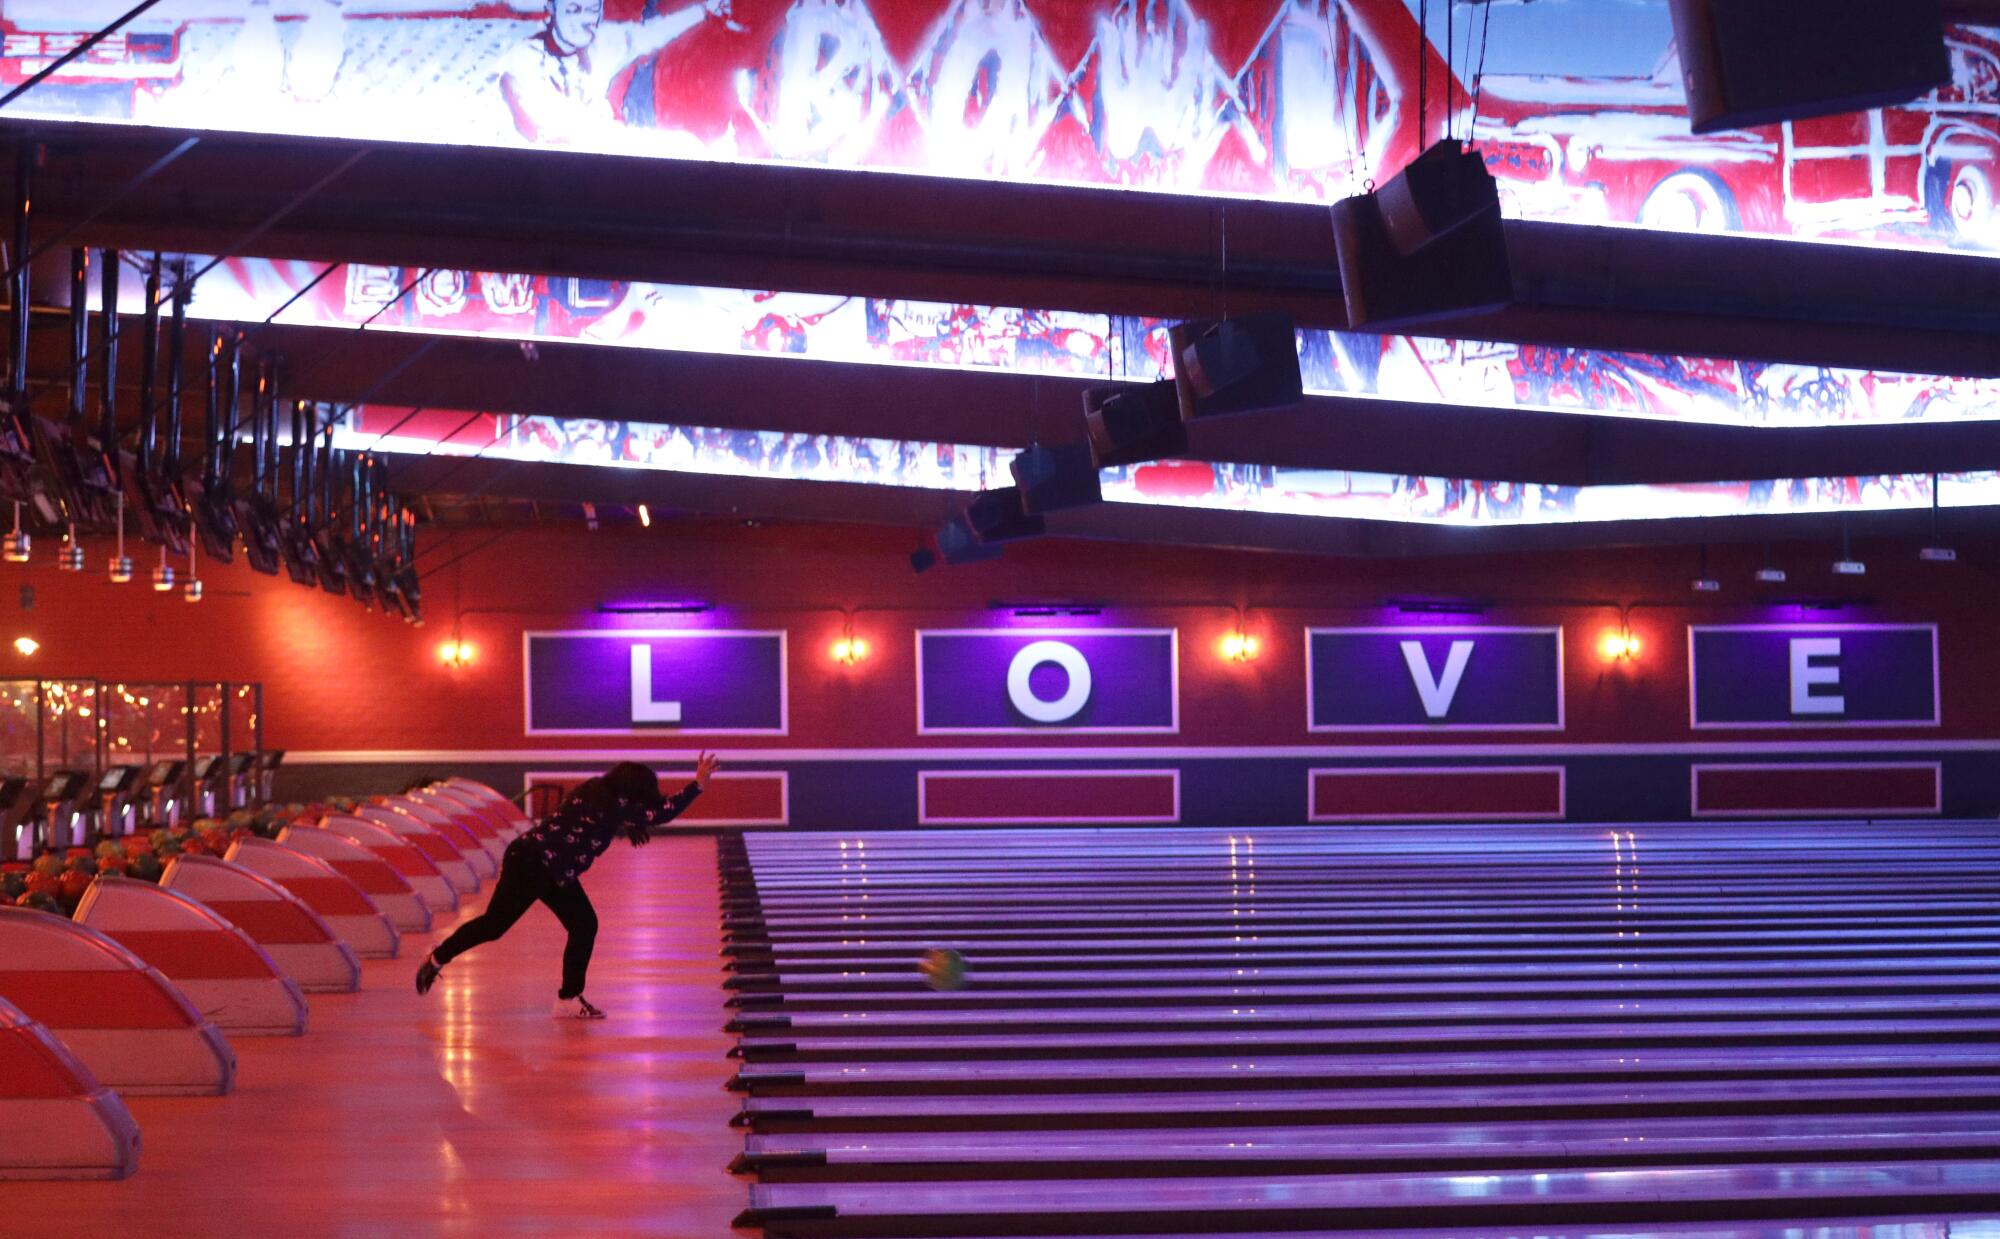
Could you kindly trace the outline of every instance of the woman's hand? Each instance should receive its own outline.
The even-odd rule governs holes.
[[[693,780],[697,786],[705,790],[711,776],[720,764],[717,756],[704,751],[699,755]]]

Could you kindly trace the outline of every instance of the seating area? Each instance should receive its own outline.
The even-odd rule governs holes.
[[[1513,827],[1504,832],[1416,827],[952,831],[749,835],[725,842],[722,881],[744,1147],[736,1168],[755,1181],[741,1223],[773,1236],[1289,1235],[1671,1235],[1966,1235],[2000,1225],[2000,997],[2000,824],[1948,822]]]

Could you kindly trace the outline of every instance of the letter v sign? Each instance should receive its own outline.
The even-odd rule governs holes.
[[[653,698],[651,646],[642,641],[632,645],[630,655],[630,668],[631,716],[634,723],[656,722],[663,723],[680,723],[682,718],[681,702],[675,701],[657,701]]]
[[[1471,640],[1456,640],[1451,643],[1443,672],[1440,677],[1433,677],[1427,656],[1420,642],[1408,639],[1399,644],[1427,717],[1433,719],[1445,718],[1453,701],[1475,643]]]

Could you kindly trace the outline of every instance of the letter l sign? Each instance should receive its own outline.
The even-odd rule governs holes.
[[[640,642],[631,646],[630,657],[631,679],[631,716],[634,723],[650,722],[679,723],[682,718],[681,702],[675,701],[655,701],[652,694],[652,653],[650,645]]]
[[[1451,643],[1443,672],[1440,677],[1433,678],[1426,654],[1420,642],[1409,639],[1399,644],[1427,717],[1437,719],[1446,717],[1456,693],[1475,643],[1471,640],[1456,640]]]

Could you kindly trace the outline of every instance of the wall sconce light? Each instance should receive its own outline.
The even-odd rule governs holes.
[[[160,552],[160,562],[151,575],[152,588],[157,592],[172,592],[176,582],[176,575],[173,568],[166,560],[166,549],[163,545]]]
[[[16,638],[12,644],[16,651],[23,656],[32,656],[40,649],[40,643],[30,636],[23,635]]]
[[[834,660],[842,665],[852,667],[867,656],[869,649],[868,643],[863,639],[854,637],[850,633],[833,643],[830,654]]]
[[[476,659],[476,650],[473,645],[454,636],[440,644],[438,648],[438,655],[440,662],[449,667],[458,668],[469,666]]]
[[[1218,647],[1221,657],[1227,661],[1240,664],[1255,659],[1260,651],[1260,642],[1256,637],[1238,629],[1230,632],[1221,639]]]
[[[1621,627],[1617,629],[1607,629],[1601,634],[1598,646],[1599,656],[1608,662],[1634,659],[1639,655],[1641,648],[1640,640],[1629,629]]]

